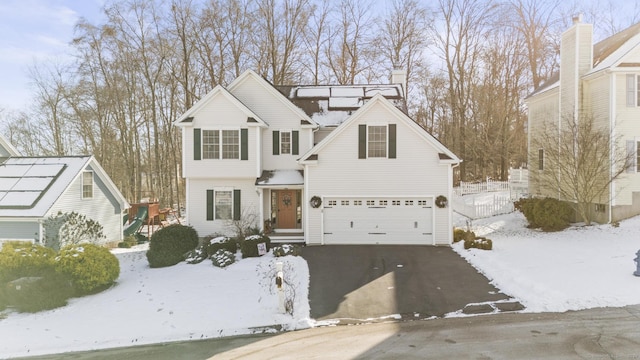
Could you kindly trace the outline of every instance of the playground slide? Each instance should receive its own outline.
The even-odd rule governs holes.
[[[148,212],[148,207],[139,207],[136,215],[129,225],[125,226],[123,233],[125,237],[135,234],[144,224],[145,219],[147,218]]]

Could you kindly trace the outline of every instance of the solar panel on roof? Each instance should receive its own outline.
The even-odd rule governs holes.
[[[16,191],[27,191],[25,190],[34,191],[42,191],[46,189],[50,185],[54,178],[55,177],[24,177],[19,180],[11,190]]]
[[[0,191],[7,191],[12,189],[15,185],[18,182],[19,178],[4,178],[0,177]]]
[[[23,176],[30,177],[48,176],[52,177],[57,175],[64,166],[65,165],[59,164],[34,164]]]
[[[21,177],[28,171],[31,166],[32,165],[16,165],[12,164],[10,165],[4,165],[0,166],[0,177]]]
[[[6,193],[4,197],[0,201],[0,206],[13,207],[31,207],[34,203],[39,197],[42,192],[40,191],[15,191]]]

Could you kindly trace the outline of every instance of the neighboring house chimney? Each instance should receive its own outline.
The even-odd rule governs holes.
[[[405,70],[401,68],[395,68],[392,70],[391,77],[391,84],[400,84],[402,87],[402,92],[403,90],[402,96],[406,99],[407,74],[406,70]]]
[[[573,26],[563,33],[561,38],[560,61],[560,117],[572,116],[577,117],[582,106],[581,102],[582,86],[581,77],[591,69],[593,65],[593,28],[591,24],[582,23],[582,13],[572,17],[573,21]]]

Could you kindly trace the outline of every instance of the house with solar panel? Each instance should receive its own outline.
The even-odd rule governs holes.
[[[44,220],[57,214],[76,212],[101,224],[105,235],[104,244],[121,241],[123,237],[123,212],[129,208],[129,204],[93,156],[35,157],[24,157],[5,139],[0,134],[0,243],[7,241],[26,241],[43,244],[45,236]]]
[[[406,72],[398,68],[392,72],[390,84],[316,85],[275,86],[253,71],[247,70],[227,86],[218,85],[174,122],[182,131],[183,176],[186,180],[186,220],[202,236],[232,232],[230,222],[251,219],[275,241],[300,242],[309,245],[338,244],[409,244],[438,245],[452,243],[452,211],[446,200],[451,199],[454,168],[461,160],[407,115],[405,98]]]

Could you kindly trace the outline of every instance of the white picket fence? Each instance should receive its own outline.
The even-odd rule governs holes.
[[[509,169],[509,181],[494,181],[489,179],[485,182],[479,183],[460,182],[460,186],[454,188],[454,195],[452,201],[453,210],[463,215],[472,219],[478,219],[513,212],[514,210],[513,202],[521,197],[526,195],[528,190],[528,171],[525,169]]]
[[[477,219],[489,217],[502,214],[510,213],[514,211],[513,201],[508,193],[502,192],[494,192],[496,193],[479,196],[470,195],[464,196],[458,196],[454,194],[452,201],[452,207],[454,211],[472,219]]]

